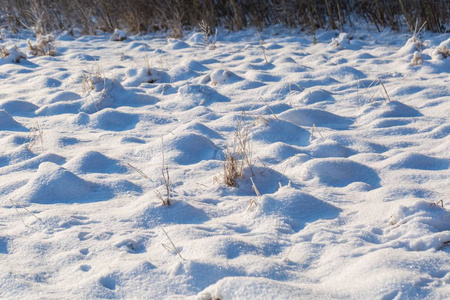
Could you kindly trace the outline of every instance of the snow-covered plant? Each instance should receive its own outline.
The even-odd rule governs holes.
[[[34,56],[41,56],[46,55],[53,56],[57,55],[55,44],[54,46],[55,38],[52,34],[47,34],[49,35],[39,35],[34,45],[29,39],[27,40],[28,50],[31,51]]]
[[[218,70],[213,71],[210,76],[210,80],[211,80],[213,85],[216,85],[224,82],[229,78],[230,78],[232,74],[229,70],[221,69],[216,69]]]
[[[423,63],[422,54],[423,44],[421,38],[421,32],[424,27],[426,23],[426,21],[417,31],[418,21],[416,21],[416,25],[411,40],[415,45],[417,49],[418,50],[414,52],[411,62],[412,65],[419,65]]]
[[[413,55],[413,57],[411,63],[413,65],[419,65],[423,63],[423,61],[422,57],[421,52],[417,51],[415,51]]]
[[[5,60],[9,60],[12,62],[19,63],[21,59],[27,59],[27,56],[22,52],[20,50],[17,46],[12,46],[14,47],[7,48],[3,46],[0,46],[0,58],[7,59]]]
[[[230,148],[228,142],[226,148],[226,156],[223,162],[223,183],[231,187],[235,187],[238,186],[237,180],[243,177],[245,165],[252,169],[250,140],[248,128],[244,126],[243,122],[243,118],[245,115],[244,111],[242,115],[238,122],[237,128],[234,134],[233,148]]]
[[[82,89],[83,93],[87,100],[90,99],[93,101],[87,101],[82,107],[82,111],[93,112],[98,111],[104,108],[111,107],[114,100],[113,96],[113,92],[119,92],[123,90],[122,85],[115,79],[106,78],[98,62],[90,71],[84,71],[82,79]]]
[[[126,31],[117,29],[115,29],[113,34],[110,39],[113,41],[122,41],[126,40],[127,36],[127,35]]]
[[[450,57],[450,49],[448,49],[448,47],[444,45],[444,46],[441,47],[437,49],[438,54],[442,56],[443,60],[444,59],[448,57]]]
[[[100,67],[97,63],[94,68],[89,71],[83,72],[82,85],[82,90],[83,94],[87,94],[91,92],[91,91],[95,89],[95,85],[105,80]]]
[[[414,43],[415,43],[419,51],[421,51],[423,46],[423,44],[421,40],[421,33],[423,29],[426,24],[426,22],[423,23],[421,27],[417,31],[418,21],[417,19],[416,22],[416,23],[412,38]]]
[[[332,38],[332,41],[330,45],[332,48],[343,49],[348,45],[350,44],[351,37],[346,33],[340,33],[338,37],[334,38]]]

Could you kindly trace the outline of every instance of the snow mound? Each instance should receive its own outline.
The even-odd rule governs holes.
[[[187,60],[189,61],[185,61],[179,65],[178,65],[173,68],[171,68],[169,72],[172,82],[177,82],[184,81],[190,79],[199,78],[202,74],[202,72],[208,72],[210,69],[206,67],[202,64],[197,61],[193,60]]]
[[[351,45],[350,42],[350,38],[347,33],[340,33],[338,37],[332,39],[331,43],[329,44],[330,48],[342,50],[347,48]]]
[[[282,77],[277,75],[273,75],[265,71],[262,71],[250,70],[245,73],[245,78],[249,80],[255,81],[268,82],[278,82],[280,81]]]
[[[391,101],[386,103],[382,102],[372,103],[365,106],[361,111],[358,121],[362,123],[369,123],[373,121],[379,122],[382,118],[406,118],[419,117],[423,115],[419,111],[412,107],[397,101]],[[374,125],[380,127],[384,125],[377,123]],[[398,125],[402,125],[400,119]]]
[[[36,173],[25,186],[20,189],[19,194],[15,197],[22,202],[31,202],[48,204],[55,203],[63,203],[77,201],[85,199],[92,192],[96,185],[82,179],[66,169],[50,162],[44,162],[40,164]]]
[[[441,207],[439,203],[432,203],[420,200],[409,206],[400,205],[390,217],[390,223],[391,227],[385,231],[386,238],[399,246],[411,251],[425,251],[431,249],[438,250],[450,247],[450,211]]]
[[[205,43],[205,36],[203,33],[197,32],[195,32],[189,36],[186,41],[194,45],[202,44],[203,46]]]
[[[17,46],[13,46],[15,47],[10,47],[8,48],[4,47],[0,47],[0,65],[4,62],[10,62],[19,63],[21,59],[27,59],[27,55],[22,52],[21,52]]]
[[[204,211],[184,201],[172,201],[171,206],[164,206],[155,200],[156,201],[152,203],[147,207],[139,212],[133,217],[136,221],[139,227],[148,228],[148,229],[172,224],[201,224],[208,221],[209,218]],[[148,201],[148,194],[143,201]]]
[[[140,52],[146,51],[150,51],[152,50],[148,44],[144,42],[130,41],[124,49],[127,52],[134,50]]]
[[[204,85],[191,84],[187,84],[180,87],[177,92],[176,96],[169,100],[165,101],[162,105],[167,108],[181,110],[186,110],[200,106],[208,106],[214,103],[219,102],[230,102],[229,98],[219,93],[214,89],[208,86]]]
[[[336,129],[344,129],[349,127],[353,123],[353,119],[347,117],[343,117],[323,110],[315,109],[294,108],[294,109],[289,110],[282,113],[277,117],[291,122],[300,126],[313,126],[313,124],[317,126],[324,127],[328,127]]]
[[[0,105],[0,111],[3,110],[10,114],[18,115],[22,115],[32,113],[38,109],[39,107],[33,103],[21,100],[9,100],[11,101],[6,101],[1,104]],[[2,118],[0,115],[0,119],[3,119]]]
[[[439,60],[445,59],[450,57],[450,38],[441,43],[437,48],[432,51],[431,55],[434,59]]]
[[[314,298],[318,296],[317,291],[313,291],[293,285],[284,283],[277,281],[264,278],[246,277],[230,277],[232,276],[221,279],[197,294],[196,296],[188,299],[194,300],[215,299],[251,299],[255,297],[255,295],[264,295],[264,298],[269,299],[299,299]]]
[[[86,91],[84,102],[81,107],[80,110],[89,114],[94,113],[106,108],[115,108],[123,106],[140,106],[153,104],[158,100],[153,97],[146,94],[135,92],[137,91],[125,89],[118,80],[114,79],[106,78],[95,76],[85,75],[84,84]],[[132,82],[134,84],[138,84],[139,81],[136,77],[136,81]]]
[[[49,98],[45,103],[51,104],[52,103],[65,102],[69,102],[79,100],[81,99],[81,96],[79,94],[72,92],[66,91],[62,91],[56,93],[50,97]]]
[[[391,101],[389,102],[384,104],[384,111],[378,116],[381,117],[385,118],[402,117],[418,117],[423,115],[417,110],[412,107],[397,101]]]
[[[60,87],[62,85],[61,81],[53,78],[49,76],[39,76],[34,78],[33,77],[30,81],[30,84],[37,89],[50,88]]]
[[[28,145],[22,145],[12,150],[14,151],[7,152],[0,155],[0,167],[2,167],[6,165],[19,163],[33,158],[36,156],[28,147]]]
[[[415,52],[420,51],[422,48],[422,43],[417,39],[413,36],[406,41],[405,45],[398,50],[396,56],[402,58],[406,58],[409,62],[413,56]]]
[[[299,153],[300,151],[297,147],[288,145],[284,143],[280,142],[275,142],[277,143],[269,144],[264,146],[265,153],[261,155],[261,158],[264,158],[264,161],[273,164],[277,164]]]
[[[305,146],[309,144],[310,134],[308,131],[288,121],[275,119],[269,119],[271,120],[263,119],[268,124],[262,124],[251,130],[251,139],[255,141],[260,141],[267,144],[278,142],[282,142],[287,144],[299,146]]]
[[[222,69],[217,69],[210,74],[210,78],[213,84],[213,85],[228,84],[234,83],[242,80],[244,79],[240,77],[232,72],[228,70]]]
[[[86,79],[87,91],[87,101],[82,105],[81,109],[89,113],[92,113],[108,107],[114,106],[116,98],[124,91],[124,89],[120,82],[114,79],[104,78],[96,76],[89,77]]]
[[[70,61],[75,61],[90,62],[94,62],[99,60],[99,57],[86,54],[78,53],[68,54],[67,59]]]
[[[183,133],[185,134],[178,135],[174,137],[169,134],[169,137],[164,139],[164,145],[165,149],[176,163],[183,165],[195,164],[203,160],[220,159],[221,157],[221,151],[210,139],[204,136],[193,133]]]
[[[122,41],[126,40],[127,36],[127,35],[126,31],[118,29],[115,29],[114,32],[110,38],[111,41]]]
[[[300,177],[306,181],[316,179],[321,183],[331,186],[342,187],[346,186],[354,182],[363,182],[369,184],[373,188],[379,187],[380,183],[380,179],[376,171],[366,165],[344,158],[323,158],[321,159],[313,159],[306,162],[300,167]]]
[[[290,187],[282,187],[275,193],[271,195],[264,195],[258,202],[258,209],[255,215],[259,217],[266,216],[276,216],[278,220],[281,220],[290,226],[293,231],[297,232],[304,228],[306,224],[322,219],[334,219],[339,215],[340,209],[332,205],[318,199],[308,194]]]
[[[352,67],[348,66],[337,66],[320,73],[318,74],[322,74],[325,76],[330,76],[344,82],[348,82],[350,81],[363,79],[367,77],[364,73]]]
[[[3,109],[0,109],[0,130],[17,131],[28,131],[28,129],[21,125],[19,122],[15,121],[13,117],[7,112]]]
[[[107,108],[92,115],[90,118],[89,126],[96,128],[113,131],[121,131],[130,130],[134,128],[139,121],[138,115],[121,112],[111,108]]]
[[[325,90],[318,88],[311,88],[313,89],[308,89],[304,91],[299,95],[299,99],[298,101],[305,104],[312,104],[320,102],[331,102],[329,103],[335,102],[335,100],[331,93]]]
[[[182,41],[174,39],[169,39],[168,42],[167,46],[166,44],[166,49],[171,50],[177,50],[181,49],[190,48],[190,45]]]
[[[321,141],[323,140],[315,140],[309,148],[309,153],[312,157],[316,158],[339,157],[347,157],[353,154],[354,152],[353,150],[335,141],[329,140]]]
[[[65,166],[68,170],[79,174],[88,173],[123,173],[127,171],[126,167],[120,165],[119,161],[108,157],[97,151],[87,151],[76,156],[67,162]]]
[[[123,83],[124,86],[129,87],[136,87],[144,83],[159,83],[170,82],[170,78],[168,74],[162,71],[147,67],[140,68],[130,69],[126,71],[126,75],[127,79]]]
[[[190,132],[198,134],[204,136],[209,139],[223,139],[223,137],[216,131],[210,128],[202,123],[194,121],[190,122],[182,125],[176,128],[173,132],[175,134],[181,134],[184,132]]]
[[[13,171],[34,170],[38,168],[42,163],[46,162],[50,162],[56,164],[62,164],[66,162],[66,159],[63,157],[53,153],[47,153],[40,155],[36,157],[25,145],[24,147],[31,153],[27,154],[25,153],[18,159],[17,157],[15,158],[19,160],[13,161],[11,158],[10,164],[0,170],[0,174],[7,174]]]
[[[407,152],[399,154],[387,159],[383,162],[388,168],[393,169],[399,169],[403,168],[423,170],[444,170],[448,169],[450,160],[449,159],[432,157],[424,154]]]

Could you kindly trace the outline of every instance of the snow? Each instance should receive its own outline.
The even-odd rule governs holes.
[[[27,31],[14,35],[2,31],[0,74],[0,298],[30,298],[219,299],[291,299],[336,298],[375,299],[450,298],[450,101],[450,60],[448,35],[422,32],[420,37],[390,31],[352,30],[352,35],[335,31],[317,31],[315,37],[279,26],[257,32],[254,28],[228,34],[219,28],[214,49],[206,46],[204,33],[187,32],[184,39],[168,39],[159,34],[133,36],[117,29],[112,36],[52,36],[52,55],[26,55],[27,44],[40,45]],[[235,187],[227,187],[223,181],[226,152],[244,146],[247,150],[245,168]],[[162,205],[167,193],[164,177],[169,180],[171,205]]]

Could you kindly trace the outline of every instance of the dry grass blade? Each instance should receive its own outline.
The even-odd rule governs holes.
[[[270,173],[270,168],[263,162],[259,156],[257,156],[257,158],[263,166],[264,166],[265,170],[259,172],[260,174],[261,175],[266,172],[266,171]]]
[[[237,181],[238,178],[242,177],[243,173],[243,163],[236,152],[236,150],[230,151],[229,145],[227,144],[226,154],[226,158],[223,163],[224,173],[223,178],[224,176],[224,183],[230,187],[234,187],[238,186]]]
[[[41,146],[42,151],[44,149],[43,144],[43,133],[40,126],[38,122],[36,122],[34,126],[30,129],[30,132],[27,137],[30,141],[27,147],[30,151],[31,151],[39,139]]]
[[[440,207],[444,208],[444,203],[443,199],[439,200],[438,202],[434,202],[429,205],[431,206],[442,206]]]
[[[161,200],[163,205],[167,205],[170,206],[171,204],[171,189],[170,178],[168,168],[165,164],[164,147],[164,142],[162,139],[162,171],[161,169],[163,182],[166,190],[166,194],[167,195],[163,196],[160,191],[155,191],[157,198]]]
[[[315,124],[316,123],[313,123],[311,131],[311,138],[313,139],[317,138],[315,136],[315,132],[317,132],[320,136],[323,140],[324,139],[323,135],[321,133]]]
[[[23,209],[27,212],[37,220],[48,230],[50,230],[49,229],[43,221],[33,213],[25,207],[21,205],[15,201],[11,199],[9,199],[12,204],[18,215],[25,227],[35,230],[37,230],[36,229],[27,225],[21,216],[19,211],[18,211],[17,207],[19,207]]]
[[[179,251],[175,245],[172,240],[168,235],[164,228],[161,228],[164,233],[170,242],[172,246],[173,247],[168,247],[167,245],[163,244],[161,245],[168,250],[172,250],[176,252],[181,259],[184,260],[184,259],[181,255]]]
[[[250,179],[252,183],[252,189],[255,193],[257,196],[258,197],[262,196],[261,195],[254,182],[253,178],[250,178]]]
[[[143,177],[143,178],[148,179],[150,178],[141,170],[134,166],[129,163],[126,164],[133,169]]]
[[[391,102],[390,96],[389,95],[385,86],[379,77],[378,79],[384,91],[387,98],[387,102]]]
[[[226,149],[226,156],[223,162],[223,182],[230,187],[234,187],[238,186],[237,179],[243,177],[244,169],[245,165],[247,165],[251,171],[252,175],[250,176],[255,176],[252,166],[251,149],[248,128],[244,126],[243,120],[245,116],[245,110],[241,115],[237,122],[237,128],[234,134],[233,146],[232,150],[227,142]]]
[[[252,185],[252,189],[255,193],[257,197],[257,199],[259,199],[261,195],[259,191],[254,182],[253,178],[250,178]],[[253,206],[257,206],[257,202],[253,199],[252,200],[251,198],[250,203],[246,211],[249,211]]]
[[[259,99],[264,102],[264,103],[268,109],[272,114],[274,117],[274,118],[278,120],[278,118],[275,113],[271,108],[267,102],[263,99],[262,98],[261,96]]]

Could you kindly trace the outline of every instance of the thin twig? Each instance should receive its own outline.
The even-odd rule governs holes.
[[[170,180],[168,168],[165,164],[164,147],[164,142],[162,137],[162,171],[161,169],[162,174],[163,182],[166,189],[166,195],[165,199],[159,191],[155,191],[156,196],[161,200],[163,205],[167,205],[170,206],[171,204],[171,197],[170,184]]]
[[[261,97],[260,96],[260,100],[262,100],[269,110],[273,115],[275,118],[276,119],[278,120],[278,118],[274,112],[270,107],[266,101]]]
[[[256,186],[253,180],[254,179],[250,177],[250,179],[252,183],[252,188],[255,193],[257,196],[258,197],[260,197],[261,196],[259,191]]]
[[[266,171],[270,172],[270,170],[267,166],[261,159],[258,155],[257,158],[266,169],[266,170],[260,172],[260,174],[262,174]]]
[[[391,100],[386,88],[385,87],[383,83],[379,77],[378,79],[379,81],[384,90],[385,94],[386,94],[388,102],[391,102]]]
[[[315,123],[313,123],[311,135],[314,139],[315,138],[314,134],[316,130],[318,132],[322,139],[324,139],[323,135],[321,133],[316,126]]]
[[[126,164],[133,169],[143,177],[143,178],[148,179],[150,178],[142,171],[136,167],[132,165],[129,163]]]
[[[172,240],[168,235],[164,228],[162,226],[161,228],[162,230],[170,242],[173,248],[181,259],[184,260],[184,259],[181,255],[179,251],[175,245]],[[167,245],[163,244],[161,245],[165,246]]]
[[[18,210],[16,206],[18,206],[26,211],[35,218],[48,230],[50,230],[49,229],[43,221],[33,213],[25,207],[21,205],[15,201],[11,199],[9,199],[17,213],[18,213],[19,217],[24,225],[28,228],[37,230],[31,227],[26,224],[21,216],[19,211]]]

